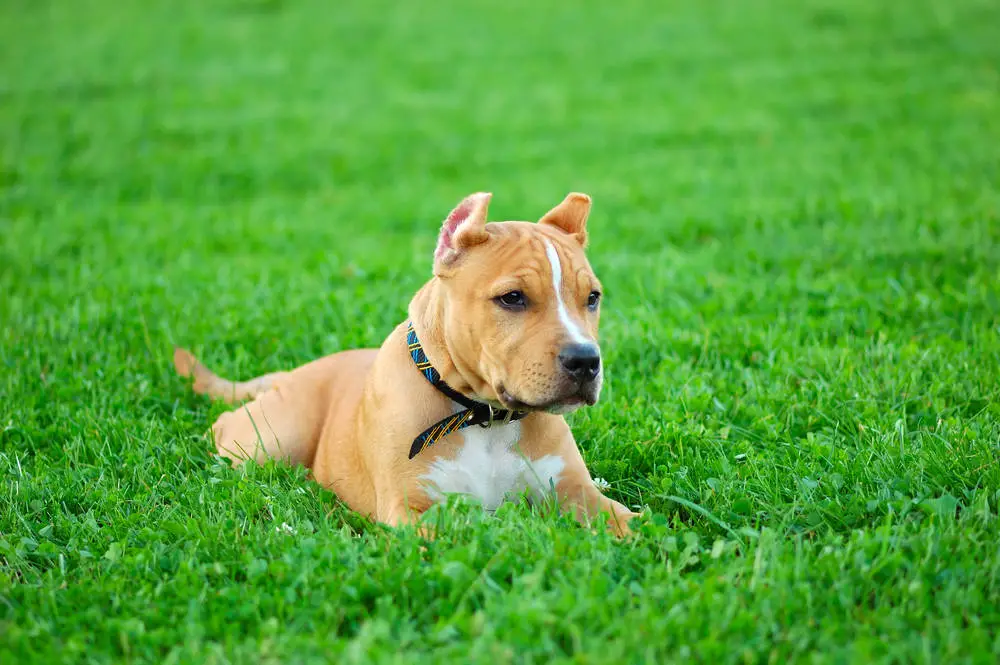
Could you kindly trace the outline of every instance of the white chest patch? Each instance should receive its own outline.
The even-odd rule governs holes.
[[[506,425],[495,425],[489,428],[474,426],[463,429],[459,433],[464,439],[464,444],[455,459],[438,459],[433,462],[428,473],[424,477],[428,494],[433,501],[440,501],[447,494],[461,494],[476,498],[487,510],[494,511],[508,498],[519,498],[526,490],[532,501],[540,501],[554,488],[565,465],[564,460],[556,455],[547,455],[536,460],[527,460],[516,447],[521,431],[521,423],[513,422]]]

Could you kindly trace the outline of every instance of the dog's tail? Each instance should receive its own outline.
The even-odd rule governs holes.
[[[287,374],[286,372],[279,372],[263,375],[244,382],[239,382],[225,379],[217,375],[200,363],[190,351],[176,346],[174,351],[173,362],[177,373],[182,377],[189,378],[193,377],[193,389],[196,393],[207,395],[213,398],[221,399],[231,404],[235,404],[248,399],[253,399],[273,387],[275,380]]]

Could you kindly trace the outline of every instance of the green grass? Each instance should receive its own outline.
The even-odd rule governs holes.
[[[6,0],[0,9],[0,657],[3,663],[470,662],[806,662],[993,663],[1000,655],[1000,8],[990,0],[895,2],[811,0],[344,3],[289,0],[149,2]],[[610,381],[601,404],[570,417],[584,456],[622,502],[648,507],[638,538],[622,543],[514,505],[492,517],[459,504],[438,515],[446,533],[423,549],[416,533],[379,528],[352,514],[295,470],[271,465],[232,471],[214,458],[203,434],[219,408],[193,396],[168,367],[172,343],[188,344],[224,374],[246,376],[296,365],[339,349],[380,343],[427,276],[438,222],[462,196],[479,189],[495,192],[492,218],[535,218],[573,189],[594,196],[591,258],[607,290],[602,331]]]

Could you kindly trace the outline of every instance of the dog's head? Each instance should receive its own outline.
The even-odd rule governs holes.
[[[464,199],[443,222],[434,259],[434,271],[441,295],[441,327],[454,366],[482,393],[481,397],[511,408],[565,413],[598,400],[603,378],[600,350],[597,341],[602,288],[584,253],[587,238],[586,223],[592,205],[588,195],[572,193],[535,223],[512,221],[487,224],[487,210],[491,195],[479,192]]]

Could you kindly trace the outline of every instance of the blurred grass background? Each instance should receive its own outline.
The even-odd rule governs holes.
[[[307,660],[335,655],[343,662],[475,661],[642,660],[993,662],[997,653],[997,537],[1000,346],[1000,193],[1000,11],[994,2],[739,1],[325,3],[311,0],[6,2],[0,6],[0,392],[0,467],[8,479],[0,505],[0,651],[20,662]],[[593,195],[591,259],[607,288],[602,331],[610,381],[602,403],[570,418],[593,474],[610,480],[615,497],[651,511],[645,534],[623,546],[526,511],[511,510],[495,520],[457,509],[453,533],[420,555],[415,536],[366,526],[290,469],[231,471],[215,465],[202,435],[217,408],[191,397],[168,368],[171,344],[189,345],[225,374],[246,376],[299,364],[346,347],[379,345],[427,276],[438,222],[467,192],[494,191],[493,219],[535,219],[572,189]]]

